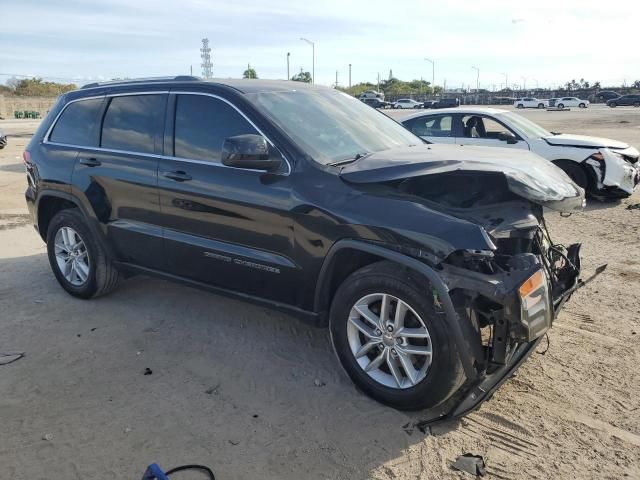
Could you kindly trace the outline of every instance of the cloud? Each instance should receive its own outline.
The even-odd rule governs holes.
[[[513,79],[523,76],[538,79],[541,84],[565,82],[569,77],[582,77],[592,80],[607,78],[632,78],[640,61],[640,52],[635,48],[636,26],[625,0],[612,0],[604,4],[586,0],[557,1],[541,0],[530,5],[514,4],[509,0],[494,0],[489,8],[486,3],[464,0],[454,3],[428,3],[421,0],[406,0],[395,14],[387,2],[330,0],[317,2],[182,0],[179,4],[165,0],[22,0],[4,5],[0,58],[1,70],[16,73],[35,71],[41,75],[96,78],[127,77],[188,73],[191,64],[196,74],[200,72],[199,42],[204,36],[210,38],[215,75],[238,77],[249,62],[261,77],[283,78],[286,74],[286,53],[291,52],[291,72],[311,69],[311,48],[298,39],[305,36],[316,43],[316,78],[319,83],[332,84],[337,69],[342,79],[347,79],[348,63],[353,64],[352,77],[354,82],[376,79],[378,71],[385,78],[390,68],[400,79],[431,78],[431,68],[422,58],[428,57],[436,59],[436,83],[442,83],[447,78],[448,85],[475,82],[475,74],[470,67],[475,64],[481,69],[480,81],[484,86],[504,81],[500,72],[508,72]]]

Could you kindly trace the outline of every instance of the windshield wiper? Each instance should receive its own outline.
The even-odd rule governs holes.
[[[345,159],[336,161],[328,164],[330,166],[338,166],[354,162],[369,155],[371,155],[371,152],[366,152],[362,153],[358,153],[352,158]]]

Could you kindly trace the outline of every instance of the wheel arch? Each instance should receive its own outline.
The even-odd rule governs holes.
[[[577,160],[568,158],[564,158],[552,160],[553,164],[562,169],[562,164],[573,164],[580,167],[584,172],[587,177],[589,189],[596,189],[599,181],[597,177],[596,173],[593,168],[589,167],[586,161],[589,157],[585,159],[581,160]]]
[[[464,334],[460,321],[447,287],[435,270],[426,264],[416,259],[382,246],[351,239],[344,239],[336,242],[330,249],[322,265],[317,282],[314,301],[314,309],[324,319],[328,318],[328,311],[334,294],[346,277],[358,269],[381,260],[387,260],[406,267],[423,276],[437,292],[445,314],[445,320],[450,330],[467,379],[472,380],[479,376],[474,366],[467,339]]]
[[[79,199],[70,193],[53,190],[45,190],[40,193],[35,208],[38,231],[43,241],[47,241],[47,233],[50,222],[57,213],[65,209],[77,208],[86,220],[87,226],[96,236],[101,243],[108,255],[114,258],[112,250],[97,222],[93,212],[88,211]]]

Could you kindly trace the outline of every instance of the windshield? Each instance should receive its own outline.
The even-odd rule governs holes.
[[[315,160],[320,163],[326,164],[355,158],[358,154],[362,155],[404,146],[411,146],[423,143],[421,139],[417,137],[393,120],[353,97],[332,89],[299,90],[257,93],[245,95],[252,102]]]
[[[511,124],[527,137],[530,138],[539,138],[551,136],[552,134],[537,124],[516,113],[507,112],[496,115],[500,118],[507,124]]]

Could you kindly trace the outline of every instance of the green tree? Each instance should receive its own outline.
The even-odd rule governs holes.
[[[632,85],[633,85],[634,88],[639,89],[640,89],[640,80],[635,80],[637,81],[634,81]]]
[[[250,64],[248,64],[247,68],[243,73],[243,78],[248,79],[258,79],[258,76],[255,69],[250,66]]]
[[[35,78],[31,79],[23,79],[15,83],[14,94],[20,96],[56,96],[69,91],[74,90],[78,87],[74,84],[61,84],[54,82],[45,82],[40,78]]]
[[[301,71],[297,74],[291,77],[291,80],[296,81],[308,83],[311,83],[312,79],[310,72],[306,71],[303,71],[301,67]]]

